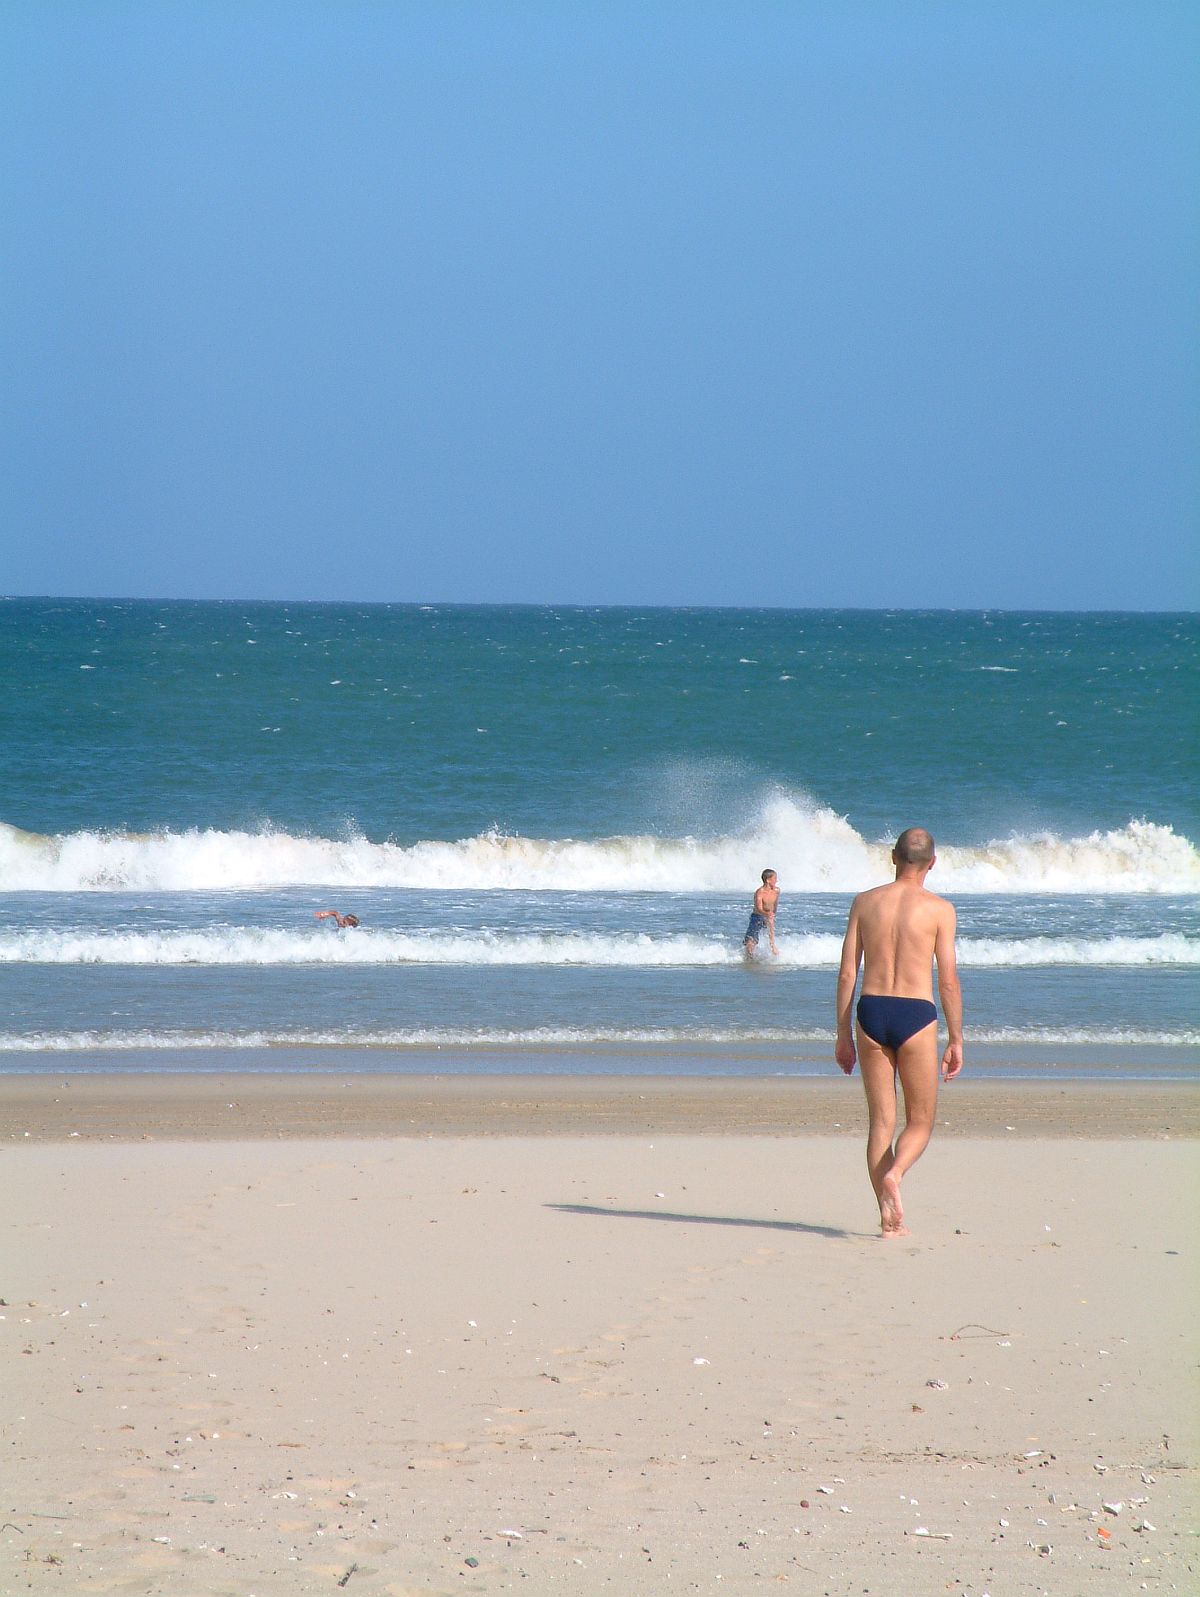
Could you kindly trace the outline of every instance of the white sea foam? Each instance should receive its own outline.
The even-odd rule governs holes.
[[[449,1049],[512,1049],[564,1051],[575,1049],[645,1046],[670,1050],[681,1046],[732,1048],[765,1045],[801,1046],[816,1044],[832,1050],[833,1030],[766,1028],[756,1030],[721,1028],[605,1028],[542,1027],[526,1029],[490,1029],[416,1028],[407,1030],[185,1031],[83,1029],[63,1032],[0,1033],[0,1053],[128,1051],[262,1050],[303,1048],[341,1050],[349,1048],[408,1050]],[[970,1045],[1200,1048],[1200,1031],[1166,1032],[1135,1028],[1000,1028],[971,1030]]]
[[[85,831],[49,837],[0,824],[0,890],[33,892],[247,890],[290,887],[488,890],[569,888],[573,891],[742,892],[766,863],[778,870],[787,892],[851,892],[889,877],[889,842],[868,842],[842,816],[802,798],[778,793],[766,800],[756,822],[740,834],[712,838],[636,835],[590,840],[528,838],[489,831],[460,841],[372,842],[358,835],[337,839],[270,832],[195,830],[134,834]],[[1200,891],[1200,851],[1169,826],[1133,819],[1122,828],[1068,839],[1051,834],[1018,836],[969,847],[946,841],[940,848],[935,884],[948,892],[1011,893],[1191,893]]]
[[[325,1048],[386,1048],[407,1049],[492,1047],[550,1049],[598,1046],[701,1044],[705,1045],[822,1042],[833,1034],[818,1030],[766,1029],[751,1032],[711,1028],[612,1028],[538,1027],[526,1029],[496,1029],[415,1028],[406,1030],[299,1030],[292,1032],[244,1031],[145,1031],[85,1029],[59,1033],[0,1034],[0,1051],[22,1052],[103,1050]]]
[[[655,937],[645,934],[608,935],[492,932],[403,932],[362,928],[348,933],[242,928],[201,931],[106,932],[25,930],[0,934],[0,964],[164,966],[452,965],[456,966],[707,967],[740,965],[743,953],[736,936],[723,940],[685,935]],[[1096,967],[1193,966],[1200,964],[1200,941],[1178,933],[1148,937],[1074,938],[960,938],[959,961],[965,967],[1008,968],[1070,966]],[[820,968],[837,964],[842,940],[833,934],[780,935],[778,965],[787,968]]]
[[[990,938],[959,938],[958,957],[960,965],[979,968],[1066,967],[1194,966],[1200,963],[1200,941],[1180,934],[1162,934],[1148,937],[1117,936],[1106,938],[1037,937],[1024,939]]]
[[[740,963],[740,945],[684,936],[653,938],[646,935],[613,936],[489,933],[406,933],[361,929],[347,934],[240,929],[211,932],[93,933],[25,932],[0,935],[0,963],[253,966],[266,965],[386,965],[407,964],[485,966],[698,966]],[[820,962],[837,957],[834,937],[805,940],[820,946]]]

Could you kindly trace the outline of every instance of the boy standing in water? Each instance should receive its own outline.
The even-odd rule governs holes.
[[[761,874],[762,885],[754,892],[752,912],[743,942],[744,956],[748,961],[756,952],[759,938],[764,928],[767,932],[771,954],[778,956],[774,933],[775,912],[779,897],[777,873],[771,869],[765,869]]]

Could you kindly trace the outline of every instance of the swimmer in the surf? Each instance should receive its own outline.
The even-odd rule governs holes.
[[[766,868],[761,874],[761,886],[754,892],[752,912],[743,941],[744,957],[749,961],[756,952],[759,939],[763,931],[767,933],[771,955],[778,956],[774,932],[775,914],[779,896],[777,872]]]
[[[963,1069],[962,1001],[955,956],[956,915],[951,904],[924,889],[925,879],[935,862],[933,838],[920,827],[902,832],[893,851],[895,882],[858,894],[850,911],[838,978],[836,1061],[847,1076],[853,1071],[856,1056],[851,1016],[859,965],[863,963],[863,984],[857,1010],[858,1057],[869,1110],[867,1163],[885,1237],[907,1235],[899,1186],[904,1175],[923,1153],[933,1129],[938,1087],[937,1012],[932,999],[932,966],[936,964],[939,990],[949,1041],[941,1060],[941,1079],[953,1080]],[[898,1074],[904,1096],[905,1126],[896,1139]]]
[[[315,912],[315,918],[320,920],[332,918],[338,928],[354,928],[360,925],[359,918],[352,914],[343,915],[337,910],[329,909]]]

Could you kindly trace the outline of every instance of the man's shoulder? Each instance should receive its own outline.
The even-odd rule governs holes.
[[[857,894],[854,900],[855,904],[863,904],[887,894],[895,883],[886,883],[862,891]]]
[[[928,908],[941,918],[946,917],[953,918],[956,914],[954,906],[951,901],[932,892],[927,889],[923,889],[923,898],[928,901]]]
[[[886,903],[890,888],[895,884],[884,884],[873,888],[864,890],[855,896],[853,901],[851,913],[859,918],[870,918],[881,902]]]

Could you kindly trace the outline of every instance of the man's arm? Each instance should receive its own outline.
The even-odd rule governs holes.
[[[859,922],[859,906],[856,898],[851,909],[843,944],[837,984],[837,1038],[835,1046],[835,1059],[846,1075],[853,1071],[856,1059],[851,1012],[863,950]]]
[[[944,1080],[954,1079],[963,1069],[963,1019],[961,989],[957,973],[955,944],[956,914],[952,906],[947,904],[939,917],[934,954],[937,969],[938,987],[948,1034],[948,1044],[942,1060],[941,1072]]]
[[[775,939],[775,904],[773,903],[770,908],[765,911],[766,917],[769,946],[772,954],[778,956],[778,951]]]

